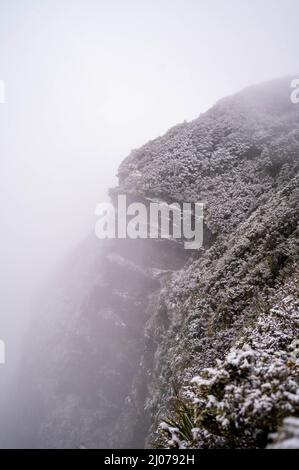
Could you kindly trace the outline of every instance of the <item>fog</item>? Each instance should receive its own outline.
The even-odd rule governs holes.
[[[147,0],[0,0],[0,80],[5,81],[5,102],[0,105],[0,178],[1,197],[0,270],[0,337],[6,343],[6,364],[0,367],[0,373],[7,383],[19,360],[27,352],[19,346],[30,321],[30,304],[43,284],[77,243],[94,230],[96,205],[107,198],[107,188],[117,185],[117,167],[130,150],[162,134],[170,127],[185,120],[192,120],[211,106],[219,99],[251,84],[296,72],[298,68],[298,26],[299,5],[297,0]]]

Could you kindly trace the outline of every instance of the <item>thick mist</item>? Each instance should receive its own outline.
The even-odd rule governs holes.
[[[0,205],[1,215],[0,252],[0,337],[6,344],[6,365],[0,365],[0,397],[9,390],[11,377],[16,373],[19,359],[27,354],[23,336],[33,319],[30,306],[41,288],[73,248],[94,230],[96,205],[107,198],[107,188],[117,185],[117,166],[131,150],[162,134],[170,127],[185,120],[192,120],[211,106],[219,99],[251,84],[296,72],[298,68],[298,22],[299,6],[297,0],[173,0],[142,2],[135,0],[43,0],[0,0],[0,80],[5,81],[5,100],[0,106]]]

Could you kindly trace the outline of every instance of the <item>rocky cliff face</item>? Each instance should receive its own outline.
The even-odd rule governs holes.
[[[178,242],[120,240],[100,242],[92,238],[78,248],[53,284],[37,301],[38,317],[35,326],[35,339],[23,368],[20,434],[20,444],[41,447],[200,447],[263,447],[267,445],[267,435],[277,430],[285,418],[299,416],[299,393],[297,352],[299,335],[298,270],[298,207],[299,107],[290,102],[290,79],[284,79],[251,88],[224,100],[196,120],[173,128],[164,136],[131,153],[119,169],[119,188],[113,191],[137,199],[153,198],[169,202],[205,202],[205,250],[188,253]]]

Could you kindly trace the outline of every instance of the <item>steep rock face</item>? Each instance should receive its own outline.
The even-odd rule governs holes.
[[[32,327],[35,332],[22,367],[21,394],[16,400],[23,406],[19,412],[23,419],[17,425],[20,445],[53,448],[77,448],[81,446],[89,448],[108,448],[112,446],[117,422],[130,400],[130,394],[135,375],[146,346],[144,327],[149,315],[148,308],[151,298],[160,288],[160,278],[166,270],[172,270],[181,266],[186,255],[170,243],[160,248],[150,243],[125,241],[101,241],[91,238],[78,247],[66,263],[51,287],[46,289],[36,302],[35,310],[41,312]],[[123,446],[143,447],[147,429],[137,413],[129,433],[123,439]]]
[[[161,241],[109,241],[100,248],[97,240],[90,240],[78,249],[60,280],[38,301],[39,309],[47,303],[47,314],[42,307],[37,328],[38,333],[24,368],[23,385],[26,398],[22,413],[23,429],[31,429],[30,441],[41,447],[140,447],[144,446],[189,447],[262,447],[267,445],[267,433],[276,431],[286,417],[299,415],[298,364],[293,352],[298,334],[298,207],[299,107],[290,102],[290,79],[284,79],[251,88],[224,100],[193,122],[180,125],[131,154],[120,167],[118,192],[136,198],[153,198],[169,202],[205,202],[205,249],[189,254],[178,243]],[[20,440],[25,443],[21,427]]]

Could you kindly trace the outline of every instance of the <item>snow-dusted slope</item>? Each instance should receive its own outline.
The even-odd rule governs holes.
[[[38,308],[40,317],[36,342],[32,346],[32,357],[24,366],[22,385],[26,391],[21,409],[23,430],[31,430],[30,440],[37,446],[58,447],[130,447],[134,446],[237,447],[264,447],[268,434],[275,432],[285,418],[299,415],[298,382],[298,364],[293,351],[298,333],[298,207],[299,107],[290,102],[290,77],[250,88],[222,101],[195,121],[177,126],[165,135],[135,151],[124,161],[119,171],[119,186],[112,194],[124,193],[133,197],[205,203],[205,251],[186,254],[180,245],[154,241],[148,242],[117,241],[106,244],[98,256],[96,242],[90,240],[75,253],[59,282],[40,298]],[[87,250],[91,255],[83,274],[78,258],[83,258]],[[79,265],[74,273],[72,265]]]

